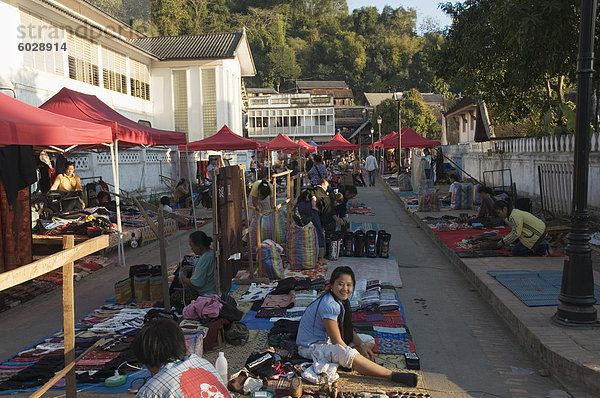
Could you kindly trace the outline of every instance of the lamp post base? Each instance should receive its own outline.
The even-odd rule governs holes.
[[[592,315],[584,312],[580,312],[573,308],[563,309],[559,307],[557,313],[552,316],[551,321],[555,324],[562,327],[585,329],[595,329],[600,328],[600,322],[596,318],[595,309]]]

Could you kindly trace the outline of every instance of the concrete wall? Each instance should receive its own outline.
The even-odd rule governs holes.
[[[519,195],[529,197],[536,202],[540,202],[540,184],[538,170],[538,166],[542,164],[573,166],[574,160],[574,136],[569,136],[560,138],[554,137],[533,138],[453,145],[443,146],[444,154],[475,178],[484,183],[484,172],[493,170],[510,169]],[[596,212],[600,210],[600,136],[596,134],[591,137],[591,148],[589,160],[588,195],[588,205]],[[461,178],[467,178],[466,174],[461,173]],[[569,176],[569,182],[572,187],[572,180]],[[488,182],[491,174],[487,174]]]

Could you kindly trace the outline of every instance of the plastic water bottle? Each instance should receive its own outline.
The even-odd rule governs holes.
[[[217,359],[215,363],[215,367],[217,371],[224,383],[225,384],[229,383],[228,382],[228,364],[223,352],[219,352],[218,358]]]

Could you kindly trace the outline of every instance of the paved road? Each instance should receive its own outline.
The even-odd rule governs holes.
[[[359,197],[375,210],[376,216],[351,216],[354,221],[377,222],[379,226],[392,234],[391,253],[398,259],[404,286],[399,292],[406,312],[406,318],[420,357],[426,386],[434,397],[544,397],[549,391],[563,388],[555,380],[532,373],[541,368],[540,364],[523,351],[509,330],[406,213],[397,200],[381,186],[371,188],[359,188]],[[60,293],[57,291],[0,315],[0,341],[12,343],[0,345],[0,359],[5,359],[14,353],[62,326]],[[76,317],[81,317],[101,305],[107,297],[113,294],[113,282],[126,277],[127,269],[115,267],[100,271],[76,283]],[[158,263],[158,245],[154,243],[137,249],[127,249],[129,263]],[[166,251],[169,264],[187,252],[187,233],[181,232],[169,239],[172,243]],[[78,396],[99,396],[84,392]],[[202,228],[208,232],[211,228],[210,224]],[[61,396],[60,391],[47,396]]]
[[[426,386],[435,397],[544,397],[549,391],[563,388],[550,378],[531,373],[540,369],[542,365],[524,352],[502,321],[463,277],[400,206],[399,201],[382,186],[374,188],[359,188],[360,199],[375,210],[375,216],[352,216],[353,220],[377,222],[380,228],[392,234],[391,253],[398,259],[403,285],[399,292],[406,314],[407,324],[411,331],[420,358]]]

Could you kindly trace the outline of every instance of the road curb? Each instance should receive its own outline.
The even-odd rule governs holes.
[[[491,287],[481,280],[475,272],[449,247],[415,214],[407,211],[409,215],[413,220],[459,270],[504,321],[516,337],[519,343],[546,366],[555,374],[566,379],[570,382],[588,389],[600,394],[600,367],[597,363],[578,358],[574,352],[571,358],[567,357],[560,352],[568,352],[569,343],[573,344],[563,328],[555,327],[563,331],[564,339],[559,339],[558,344],[554,338],[555,346],[550,346],[525,323],[517,315],[516,311],[501,300]],[[380,176],[378,181],[401,203],[405,212],[404,203],[398,195]]]

